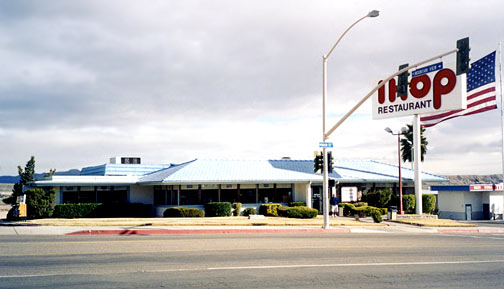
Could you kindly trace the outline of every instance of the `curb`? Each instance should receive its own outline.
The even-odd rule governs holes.
[[[438,233],[469,233],[492,234],[504,234],[504,230],[492,229],[438,229]]]
[[[350,229],[345,228],[325,229],[320,228],[318,229],[159,229],[151,230],[147,229],[131,230],[126,229],[124,230],[83,230],[65,234],[66,235],[160,235],[195,234],[258,234],[291,233],[350,233]]]

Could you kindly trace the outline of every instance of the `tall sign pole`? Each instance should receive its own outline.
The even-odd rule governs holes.
[[[416,214],[422,215],[422,189],[421,166],[421,135],[420,118],[420,114],[415,114],[413,121],[413,137],[414,159],[414,174],[415,186],[416,208]]]

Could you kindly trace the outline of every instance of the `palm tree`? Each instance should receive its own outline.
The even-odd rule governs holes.
[[[407,126],[408,130],[407,131],[404,135],[404,138],[401,139],[401,145],[402,159],[404,162],[409,161],[409,162],[413,162],[413,155],[412,157],[413,149],[413,126],[408,124]],[[427,151],[427,147],[428,143],[424,134],[425,129],[422,125],[421,127],[420,133],[421,137],[421,160],[423,163],[424,159],[424,155],[425,155]]]

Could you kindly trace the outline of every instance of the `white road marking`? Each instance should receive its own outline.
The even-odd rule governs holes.
[[[83,275],[107,275],[120,274],[143,273],[166,273],[173,272],[196,271],[207,271],[230,270],[240,270],[263,269],[281,269],[304,268],[338,267],[359,267],[382,266],[395,266],[418,265],[431,265],[464,264],[474,264],[497,263],[504,263],[504,260],[483,260],[479,261],[475,260],[470,260],[466,261],[451,261],[429,262],[403,262],[381,263],[368,263],[334,264],[309,264],[287,265],[252,266],[219,267],[199,268],[182,268],[150,270],[123,271],[113,272],[100,272],[78,273],[59,273],[35,274],[13,275],[0,275],[0,279],[17,278],[28,278],[49,277],[60,276]]]
[[[262,266],[254,266],[232,267],[218,267],[208,268],[208,270],[237,270],[260,269],[270,269],[293,268],[301,268],[324,267],[353,267],[376,266],[393,266],[416,265],[434,265],[457,264],[470,264],[493,263],[504,263],[504,260],[487,260],[477,261],[471,260],[469,261],[452,261],[430,262],[405,262],[383,263],[366,263],[344,264],[314,264],[284,265]]]

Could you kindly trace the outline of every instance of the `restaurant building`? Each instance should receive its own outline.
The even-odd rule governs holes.
[[[322,175],[313,172],[313,160],[209,160],[197,159],[178,164],[141,164],[140,158],[112,158],[110,163],[83,168],[78,176],[63,176],[55,175],[35,181],[35,186],[42,187],[46,186],[55,187],[57,191],[57,204],[70,203],[140,203],[153,205],[153,214],[161,217],[166,208],[176,206],[203,208],[206,202],[239,202],[243,204],[242,208],[257,207],[264,203],[276,203],[287,204],[294,201],[303,201],[310,207],[322,210]],[[329,176],[331,185],[331,193],[337,194],[342,201],[356,201],[369,191],[382,188],[390,188],[397,192],[398,174],[398,167],[370,160],[335,160],[333,172]],[[403,193],[414,193],[414,172],[402,167]],[[446,178],[423,172],[422,177],[425,182],[445,182]]]

